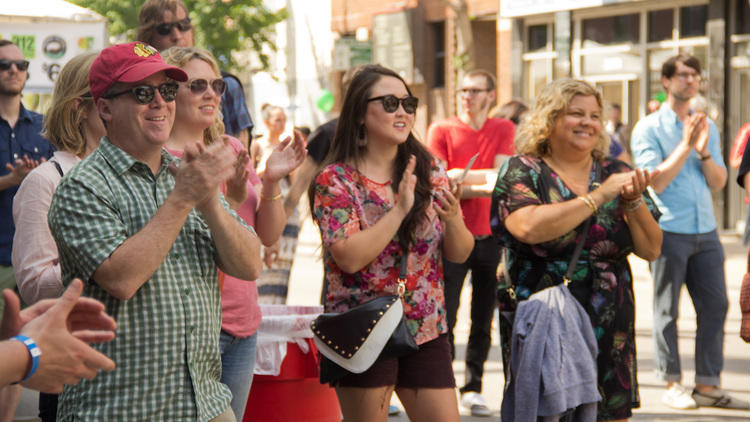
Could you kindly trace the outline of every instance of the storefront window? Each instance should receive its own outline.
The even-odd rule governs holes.
[[[602,52],[604,53],[589,53],[582,56],[583,73],[587,75],[616,74],[629,73],[633,73],[637,74],[641,72],[641,55],[637,50],[632,52],[620,53]]]
[[[583,20],[583,36],[584,48],[597,47],[595,46],[628,43],[637,43],[639,39],[640,20],[638,14],[623,15],[589,19]]]
[[[680,8],[680,37],[683,38],[705,36],[706,34],[706,26],[708,14],[708,6],[704,5],[700,6],[692,6]]]
[[[524,66],[525,70],[526,92],[525,98],[532,100],[538,96],[546,84],[551,81],[551,69],[552,59],[537,59],[525,62]]]
[[[674,24],[673,25],[674,9],[665,9],[663,10],[657,10],[648,12],[648,42],[657,42],[667,40],[671,40],[673,37],[672,31]]]
[[[548,25],[534,25],[528,27],[528,34],[527,51],[532,52],[534,51],[547,50],[548,38],[547,31]]]
[[[738,0],[736,3],[736,12],[735,16],[736,20],[735,22],[736,24],[735,33],[740,34],[750,34],[750,6],[747,1],[742,1]]]

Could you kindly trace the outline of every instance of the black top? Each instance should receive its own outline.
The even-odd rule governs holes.
[[[309,137],[307,145],[308,156],[312,158],[319,166],[322,163],[329,151],[331,146],[338,122],[338,118],[335,118],[319,126]]]

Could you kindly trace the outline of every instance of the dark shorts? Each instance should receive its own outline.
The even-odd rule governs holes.
[[[345,387],[357,387],[370,388],[394,385],[398,388],[430,388],[434,389],[455,388],[455,380],[452,368],[452,363],[447,333],[419,346],[419,350],[410,354],[399,357],[376,362],[371,368],[360,374],[351,374],[344,377],[336,383],[336,386]]]

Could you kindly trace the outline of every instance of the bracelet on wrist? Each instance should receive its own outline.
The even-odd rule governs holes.
[[[41,354],[41,351],[34,341],[30,338],[26,336],[22,335],[17,335],[9,339],[20,341],[26,347],[31,358],[31,367],[28,372],[21,381],[13,383],[17,384],[28,379],[34,375],[38,368]]]
[[[580,200],[582,201],[588,206],[592,213],[592,214],[596,214],[597,210],[598,212],[598,207],[596,203],[589,193],[588,195],[576,197]]]
[[[635,199],[631,200],[621,200],[621,205],[623,209],[624,212],[632,212],[636,210],[640,207],[643,202],[643,200],[641,196],[640,196]]]
[[[281,191],[277,194],[269,197],[262,194],[261,195],[261,200],[270,202],[275,201],[281,199],[282,195]]]

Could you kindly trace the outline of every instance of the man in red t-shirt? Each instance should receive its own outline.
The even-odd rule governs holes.
[[[460,95],[463,111],[461,115],[431,124],[427,134],[427,144],[432,153],[445,163],[449,176],[454,180],[460,176],[473,155],[480,153],[463,183],[461,207],[465,223],[475,238],[475,246],[468,260],[461,264],[444,261],[445,297],[451,347],[454,357],[453,333],[463,282],[469,269],[472,273],[471,327],[466,354],[466,371],[465,384],[460,390],[462,396],[461,403],[476,416],[490,416],[489,411],[481,394],[483,369],[491,344],[491,327],[496,295],[496,271],[500,258],[500,248],[492,238],[489,220],[492,191],[500,164],[513,152],[514,125],[510,120],[486,117],[496,95],[494,78],[488,71],[476,70],[466,74],[461,81]]]

